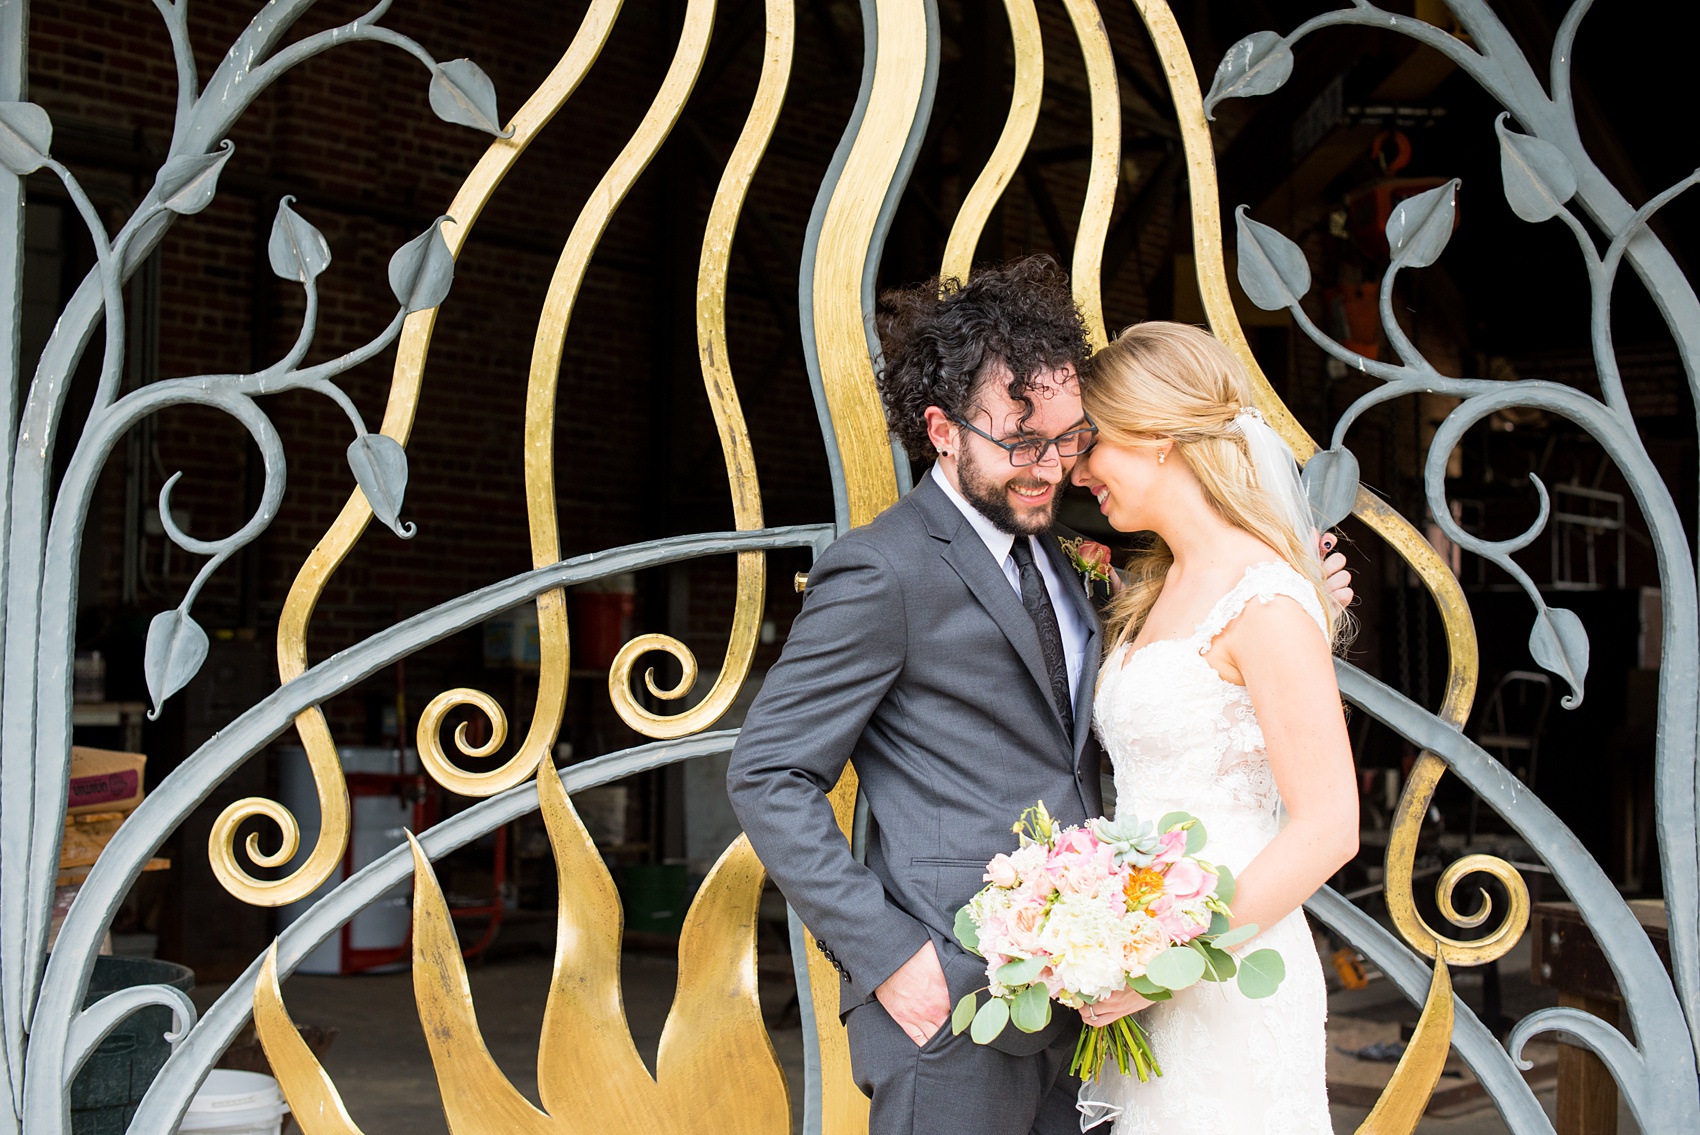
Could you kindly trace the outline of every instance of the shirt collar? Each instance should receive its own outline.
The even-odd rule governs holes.
[[[969,522],[991,553],[996,563],[1001,567],[1010,556],[1015,536],[1001,530],[977,508],[964,498],[943,473],[936,463],[930,473],[948,498]]]

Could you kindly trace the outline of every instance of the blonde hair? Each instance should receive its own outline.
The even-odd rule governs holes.
[[[1218,340],[1199,328],[1173,322],[1153,321],[1130,326],[1092,359],[1090,380],[1082,390],[1085,409],[1099,429],[1101,441],[1126,448],[1153,448],[1168,439],[1202,485],[1207,500],[1221,518],[1266,543],[1313,585],[1327,618],[1331,643],[1339,642],[1345,630],[1343,612],[1324,586],[1319,554],[1308,534],[1299,534],[1259,482],[1244,434],[1234,420],[1242,409],[1252,406],[1252,382],[1242,365]],[[1128,565],[1127,585],[1108,607],[1106,642],[1111,650],[1137,635],[1161,591],[1174,557],[1164,541],[1154,536],[1152,545],[1135,554]]]

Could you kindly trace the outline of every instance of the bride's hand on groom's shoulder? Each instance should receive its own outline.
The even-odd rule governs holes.
[[[1151,1005],[1151,1001],[1132,989],[1125,989],[1080,1010],[1083,1021],[1090,1026],[1105,1026],[1120,1018],[1137,1012]]]
[[[1323,557],[1322,568],[1326,589],[1342,610],[1350,605],[1355,594],[1351,586],[1352,574],[1346,569],[1347,559],[1345,555],[1333,550],[1337,545],[1339,536],[1331,532],[1318,535],[1318,550]]]

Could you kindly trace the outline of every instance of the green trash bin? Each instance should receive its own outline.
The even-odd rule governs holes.
[[[687,875],[685,864],[635,864],[624,867],[621,873],[621,885],[626,931],[677,936],[681,931],[688,904],[686,890]]]
[[[73,1082],[70,1096],[72,1135],[124,1135],[138,1104],[171,1052],[164,1035],[173,1028],[172,1012],[164,1006],[152,1006],[136,1011],[118,1025],[93,1052]],[[146,958],[101,956],[96,959],[84,1008],[120,989],[142,985],[168,985],[187,992],[194,987],[194,971],[175,963]]]

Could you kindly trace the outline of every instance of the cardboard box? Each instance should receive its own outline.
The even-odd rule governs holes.
[[[140,803],[143,793],[143,775],[146,758],[144,754],[72,746],[67,812],[70,816],[99,812],[129,812]]]

